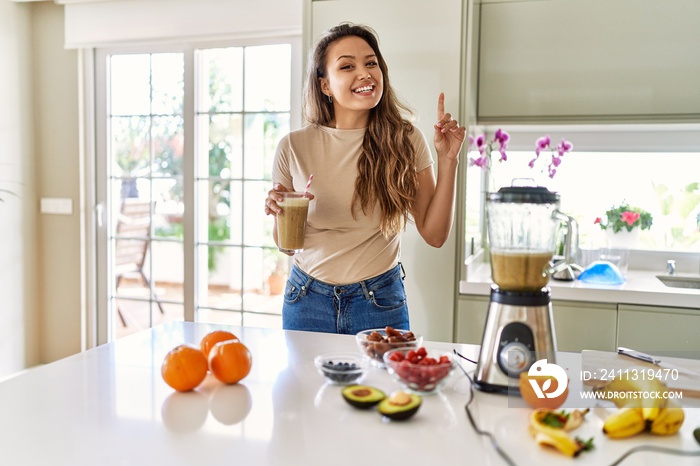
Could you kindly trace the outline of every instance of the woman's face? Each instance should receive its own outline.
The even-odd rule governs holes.
[[[320,78],[322,92],[328,96],[332,96],[337,119],[343,111],[359,111],[367,113],[379,103],[383,93],[383,75],[374,51],[366,41],[356,36],[348,36],[333,42],[327,49],[326,78]]]

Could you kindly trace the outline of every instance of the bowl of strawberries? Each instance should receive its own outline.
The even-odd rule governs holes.
[[[439,392],[455,368],[455,362],[453,354],[448,351],[428,348],[421,346],[416,348],[399,348],[390,350],[383,355],[384,362],[388,372],[407,389],[418,394],[427,395]]]

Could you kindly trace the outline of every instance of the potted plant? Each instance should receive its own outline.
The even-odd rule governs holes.
[[[288,257],[276,250],[267,250],[266,265],[268,272],[267,280],[269,295],[278,295],[283,292],[287,277]]]
[[[604,218],[599,217],[595,219],[594,223],[599,225],[601,229],[605,231],[607,236],[608,242],[611,247],[624,247],[628,248],[635,245],[639,231],[650,229],[653,222],[652,215],[647,211],[635,206],[631,206],[624,202],[618,205],[615,205],[606,211]]]

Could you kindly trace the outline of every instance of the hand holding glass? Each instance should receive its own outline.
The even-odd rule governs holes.
[[[277,194],[284,198],[282,202],[278,202],[278,206],[283,210],[277,216],[277,229],[278,247],[281,252],[290,253],[295,253],[303,251],[304,247],[304,241],[309,202],[309,197],[306,193],[294,192],[280,192]]]

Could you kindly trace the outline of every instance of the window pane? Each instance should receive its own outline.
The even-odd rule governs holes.
[[[212,176],[226,178],[242,178],[242,162],[243,158],[242,149],[242,117],[239,115],[215,115],[210,117],[208,141],[209,140],[209,159],[208,173],[202,173],[203,176]]]
[[[179,116],[174,117],[154,117],[152,130],[154,161],[153,162],[153,176],[163,175],[168,176],[181,175],[183,164],[183,145],[184,141],[183,130],[183,119]]]
[[[117,55],[110,57],[110,114],[115,115],[150,115],[150,58],[148,54],[140,55]]]
[[[208,232],[207,241],[219,243],[224,242],[233,242],[240,245],[241,234],[240,209],[239,205],[240,201],[240,183],[236,183],[233,187],[231,181],[213,180],[201,182],[208,187],[208,196],[209,200],[208,209]]]
[[[265,287],[264,283],[267,276],[264,272],[263,263],[263,250],[260,248],[243,248],[243,265],[245,272],[243,277],[244,301],[244,305],[249,309],[247,301],[251,299],[255,299],[255,296],[263,294]]]
[[[212,307],[224,309],[242,310],[241,297],[241,287],[242,281],[241,264],[242,256],[240,247],[222,246],[212,246],[204,249],[208,249],[207,253],[210,259],[207,288],[205,300],[201,304],[207,307]]]
[[[198,112],[229,112],[242,110],[243,84],[243,50],[240,46],[222,49],[208,49],[200,51],[201,65],[200,75],[202,82],[208,83],[208,91],[200,93]]]
[[[150,117],[118,117],[112,118],[112,123],[111,127],[112,135],[112,144],[111,144],[113,159],[117,166],[115,173],[116,176],[132,176],[145,175],[149,173],[150,161]]]
[[[291,46],[287,44],[274,45],[251,47],[246,47],[245,52],[245,111],[290,111],[291,81]]]
[[[272,217],[265,215],[264,208],[264,203],[271,185],[269,182],[261,181],[249,181],[245,183],[243,197],[244,201],[243,216],[243,241],[245,245],[251,245],[260,246],[265,245],[272,246],[272,230],[274,223]]]
[[[289,132],[289,114],[268,113],[246,115],[245,126],[245,177],[249,179],[271,179],[271,171],[275,150],[280,139]]]
[[[600,227],[593,223],[597,217],[603,217],[608,209],[623,202],[650,212],[653,217],[652,229],[640,231],[638,248],[648,250],[696,251],[700,240],[700,177],[700,153],[643,153],[575,152],[565,155],[553,180],[526,167],[534,153],[509,151],[507,163],[497,164],[494,168],[495,187],[509,185],[513,177],[534,176],[551,190],[559,192],[561,196],[561,211],[577,219],[582,244],[594,246],[604,241]],[[476,166],[468,170],[479,170]]]
[[[184,67],[183,54],[179,53],[152,54],[151,64],[152,68],[152,113],[158,115],[178,115],[182,114],[183,108],[184,86]]]
[[[184,259],[183,244],[180,242],[154,240],[151,245],[152,257],[152,268],[153,284],[159,299],[165,299],[182,303],[184,300],[183,288],[184,280]]]
[[[184,216],[184,205],[182,201],[182,179],[154,179],[152,183],[154,196],[157,200],[155,207],[155,213],[153,220],[154,235],[159,238],[163,238],[179,240],[183,240],[184,236],[183,218]]]

